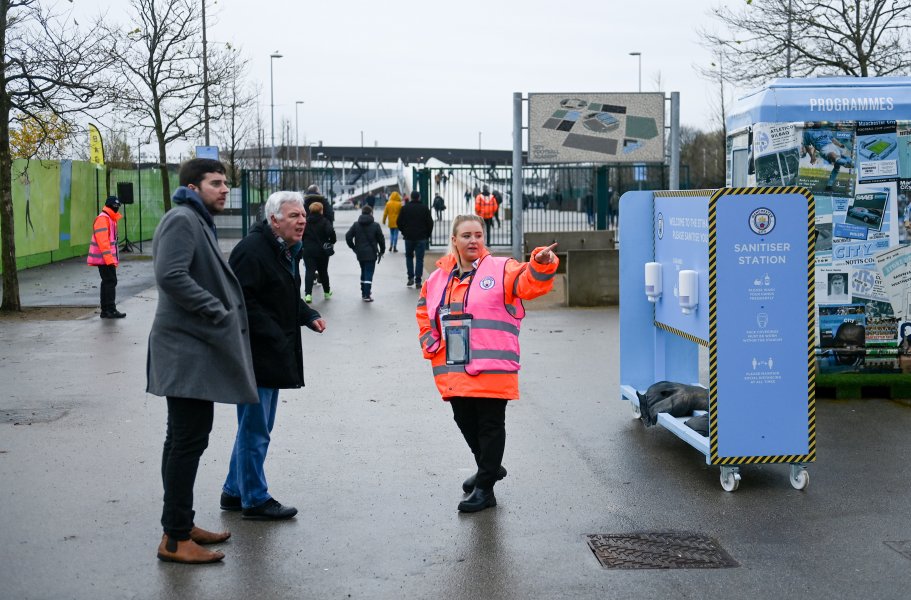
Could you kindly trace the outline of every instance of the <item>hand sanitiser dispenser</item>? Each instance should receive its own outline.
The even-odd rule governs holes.
[[[655,262],[649,262],[645,264],[645,292],[650,302],[655,303],[662,294],[662,268],[661,263]]]
[[[680,306],[684,314],[689,314],[695,309],[698,304],[698,272],[693,270],[680,270],[678,278],[678,293]]]

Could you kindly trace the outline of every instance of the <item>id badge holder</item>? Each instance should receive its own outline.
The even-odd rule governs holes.
[[[446,351],[446,365],[467,365],[470,361],[470,335],[472,315],[468,314],[445,314],[441,319]]]

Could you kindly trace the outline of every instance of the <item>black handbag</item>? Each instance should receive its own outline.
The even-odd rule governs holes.
[[[334,243],[326,241],[321,240],[324,238],[317,233],[317,238],[323,242],[322,243],[322,248],[325,256],[331,256],[335,254],[334,247]]]

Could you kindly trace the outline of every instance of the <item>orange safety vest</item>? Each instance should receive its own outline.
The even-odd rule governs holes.
[[[87,264],[92,266],[119,265],[117,223],[122,215],[105,207],[95,220],[93,224],[93,234],[91,238],[87,260]]]
[[[512,400],[519,398],[518,379],[519,353],[518,339],[519,323],[524,316],[521,300],[530,300],[551,291],[558,260],[546,266],[534,262],[520,263],[512,259],[492,257],[485,252],[476,264],[478,271],[474,277],[461,280],[451,277],[457,261],[453,255],[447,254],[436,263],[438,268],[425,283],[415,312],[420,329],[419,336],[424,357],[431,361],[436,385],[444,401],[453,397],[474,397]],[[444,303],[448,303],[452,312],[462,311],[468,293],[468,310],[475,318],[472,325],[471,342],[472,361],[465,366],[446,365],[445,341],[440,338],[439,305],[445,291]],[[483,328],[477,328],[479,319],[486,321]],[[492,276],[494,285],[485,291],[492,281],[484,281]],[[497,330],[498,326],[503,329],[502,336]]]
[[[483,219],[492,219],[496,213],[498,208],[498,204],[495,198],[491,195],[484,196],[483,194],[479,194],[476,198],[475,203],[475,211],[477,215]]]

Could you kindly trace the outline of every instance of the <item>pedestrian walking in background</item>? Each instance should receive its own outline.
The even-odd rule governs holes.
[[[488,185],[482,187],[481,193],[476,196],[475,203],[475,214],[483,220],[486,229],[485,236],[485,240],[489,243],[492,238],[492,230],[495,216],[498,209],[496,199],[490,193]]]
[[[334,245],[338,240],[333,226],[323,215],[324,208],[322,202],[311,202],[310,211],[302,241],[303,245],[303,250],[302,254],[305,266],[305,276],[304,280],[305,290],[305,302],[312,303],[312,294],[314,282],[318,275],[324,294],[324,299],[329,300],[332,296],[328,272],[328,265],[330,257],[334,254]]]
[[[501,192],[495,189],[491,193],[496,203],[496,208],[494,212],[494,219],[496,223],[497,228],[501,228],[501,224],[499,216],[499,211],[503,203],[503,200]]]
[[[436,220],[441,221],[443,217],[443,212],[446,208],[445,202],[442,196],[438,192],[433,199],[432,206],[436,214]]]
[[[618,191],[615,190],[610,193],[609,205],[611,214],[610,221],[610,227],[615,228],[619,223],[619,209],[620,195]]]
[[[449,401],[456,422],[475,459],[478,471],[462,483],[462,489],[468,496],[459,503],[458,511],[475,512],[497,505],[493,490],[496,482],[507,475],[502,463],[505,446],[505,412],[507,401],[519,399],[518,376],[520,365],[519,331],[525,311],[521,301],[538,297],[550,291],[559,260],[553,252],[555,245],[533,249],[530,262],[520,263],[511,258],[492,256],[486,248],[482,219],[473,215],[461,215],[454,218],[449,253],[436,262],[438,269],[433,272],[422,289],[416,312],[423,355],[431,362],[435,382],[444,401]]]
[[[410,201],[404,205],[399,216],[398,224],[405,242],[407,279],[407,287],[420,287],[423,277],[423,260],[433,228],[433,219],[428,207],[421,202],[421,193],[413,190]]]
[[[370,206],[364,206],[357,222],[352,225],[346,234],[346,243],[355,253],[361,268],[361,287],[362,299],[366,302],[373,302],[372,291],[372,281],[376,266],[385,252],[385,240],[380,225],[376,223],[372,215],[373,211]]]
[[[465,197],[466,209],[470,207],[473,196],[470,190],[466,189],[464,196]]]
[[[304,387],[301,326],[321,334],[327,327],[320,314],[300,298],[300,263],[305,229],[309,229],[301,194],[290,191],[279,191],[270,195],[264,206],[264,221],[256,224],[231,252],[229,263],[242,286],[249,325],[252,361],[259,403],[237,405],[238,428],[220,500],[221,510],[242,511],[243,519],[264,520],[286,520],[297,515],[297,508],[282,505],[269,494],[264,467],[276,416],[279,390]],[[318,202],[311,203],[311,214],[316,215]]]
[[[116,303],[117,269],[119,262],[119,256],[117,222],[123,217],[119,212],[121,204],[118,198],[110,195],[105,202],[105,206],[93,222],[93,233],[91,238],[87,260],[88,265],[97,266],[101,278],[100,291],[100,317],[105,319],[112,318],[124,318],[126,314],[117,310]]]
[[[159,299],[148,342],[147,373],[147,392],[167,398],[167,430],[162,457],[164,498],[161,522],[165,532],[157,551],[160,560],[184,563],[207,563],[222,560],[224,553],[203,548],[199,544],[222,543],[231,536],[228,532],[212,533],[194,525],[193,489],[200,458],[207,445],[213,422],[214,402],[233,404],[256,404],[258,400],[243,288],[219,248],[213,215],[223,212],[229,190],[223,164],[212,159],[191,159],[179,171],[179,186],[173,195],[174,207],[162,217],[153,237],[153,264]]]
[[[323,214],[330,224],[334,224],[334,209],[330,200],[322,195],[320,188],[317,184],[312,184],[308,187],[304,197],[304,206],[308,217],[309,217],[311,205],[315,202],[320,202],[323,206]],[[322,281],[318,272],[314,275],[317,281]]]
[[[387,224],[390,231],[390,252],[398,252],[397,247],[399,234],[398,223],[398,218],[403,206],[401,196],[398,191],[393,191],[390,195],[388,200],[385,205],[382,220],[383,224]]]

